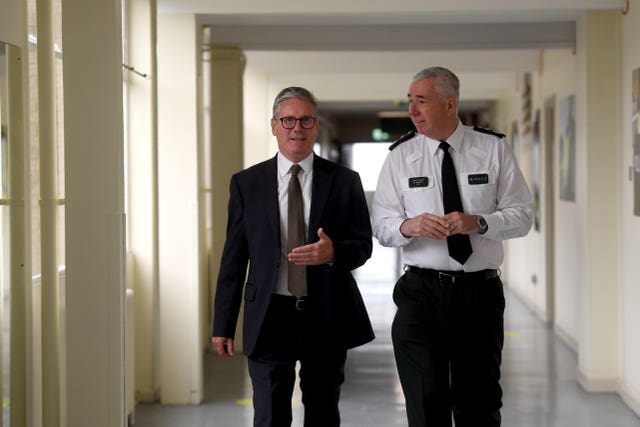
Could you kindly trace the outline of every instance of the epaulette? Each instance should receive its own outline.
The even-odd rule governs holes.
[[[490,129],[483,128],[478,126],[474,126],[473,129],[474,130],[482,133],[489,134],[495,136],[499,138],[504,138],[505,136],[505,134],[500,133],[494,130]]]
[[[416,135],[416,131],[410,131],[396,140],[389,148],[390,151],[394,149],[399,145],[404,142],[412,138]]]

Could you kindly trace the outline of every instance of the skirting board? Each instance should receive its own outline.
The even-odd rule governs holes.
[[[578,344],[576,340],[560,326],[554,323],[554,331],[557,336],[570,348],[577,354],[578,350]]]
[[[582,371],[578,368],[577,377],[578,383],[582,386],[585,391],[590,392],[618,392],[618,378],[594,378],[590,379],[586,377]]]
[[[159,399],[159,390],[148,389],[137,389],[135,392],[136,404],[140,403],[144,403],[157,402]]]
[[[634,389],[628,384],[622,381],[619,386],[619,393],[622,398],[627,405],[640,417],[640,391]]]

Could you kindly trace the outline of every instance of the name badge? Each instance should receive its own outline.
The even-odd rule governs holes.
[[[468,176],[468,183],[469,185],[473,185],[488,184],[489,182],[489,178],[488,174],[471,174],[469,175]]]
[[[424,176],[426,177],[410,177],[408,180],[409,188],[411,188],[428,187],[429,183],[429,177]]]

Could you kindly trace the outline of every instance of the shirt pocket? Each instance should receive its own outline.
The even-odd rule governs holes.
[[[497,173],[492,170],[483,170],[485,171],[466,172],[459,175],[460,192],[466,212],[471,214],[480,213],[489,213],[494,211],[497,204]]]
[[[426,212],[433,213],[439,208],[441,210],[442,203],[439,199],[439,194],[435,186],[435,181],[433,176],[405,176],[402,182],[402,188],[405,212],[406,216],[410,218]]]

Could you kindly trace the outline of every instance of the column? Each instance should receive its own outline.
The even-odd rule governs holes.
[[[125,425],[124,344],[124,250],[124,206],[122,60],[122,21],[120,0],[66,0],[62,3],[65,136],[66,219],[66,386],[64,397],[67,419],[63,425],[70,427],[108,427]]]
[[[577,26],[578,88],[577,98],[585,101],[579,103],[577,111],[577,145],[583,144],[583,149],[577,148],[586,158],[578,159],[577,164],[581,166],[577,176],[578,182],[583,179],[583,185],[579,185],[577,197],[585,199],[587,208],[583,218],[578,218],[587,237],[585,281],[579,284],[582,290],[578,323],[578,339],[579,379],[584,388],[591,391],[615,391],[618,376],[619,334],[619,256],[620,184],[618,166],[621,134],[620,127],[620,84],[621,55],[620,38],[621,14],[619,10],[587,12],[579,21]]]
[[[60,328],[59,315],[60,311],[59,292],[58,256],[57,252],[58,232],[57,228],[58,218],[57,151],[56,136],[57,132],[56,119],[56,74],[55,70],[53,13],[51,0],[37,0],[37,27],[38,43],[37,47],[38,79],[40,174],[41,214],[40,218],[41,240],[41,349],[46,357],[42,357],[42,385],[43,427],[57,427],[61,425],[60,398]]]
[[[128,276],[132,281],[127,285],[134,290],[135,318],[135,388],[137,397],[142,401],[153,401],[156,396],[158,376],[157,371],[158,339],[155,324],[158,313],[158,237],[157,104],[156,30],[156,0],[128,0],[126,4],[127,10],[127,65],[137,70],[140,74],[130,71],[126,72],[128,117],[128,221],[129,239]]]
[[[159,319],[160,343],[159,370],[161,402],[165,404],[198,404],[202,398],[202,362],[204,347],[202,341],[201,298],[203,258],[201,254],[202,234],[199,229],[200,219],[199,187],[202,176],[200,162],[200,106],[199,77],[200,49],[198,26],[194,15],[158,15],[158,104],[159,272]]]
[[[209,304],[215,292],[215,283],[219,270],[220,259],[226,237],[227,207],[229,196],[229,184],[231,175],[243,168],[243,76],[245,61],[242,51],[236,47],[209,45],[211,74],[210,91],[211,106],[209,114],[211,132],[210,143],[211,221],[211,267],[212,293],[209,297]],[[242,351],[242,319],[238,324],[238,330],[234,341],[237,351]]]

